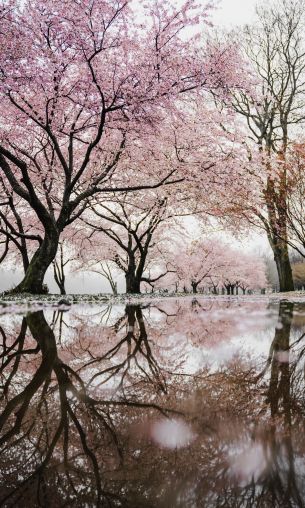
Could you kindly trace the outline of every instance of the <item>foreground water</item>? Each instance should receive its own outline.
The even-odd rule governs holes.
[[[135,305],[108,305],[74,306],[67,312],[48,309],[26,314],[3,314],[0,319],[1,360],[0,437],[0,505],[16,507],[156,507],[301,507],[305,505],[305,438],[304,427],[305,405],[304,381],[305,347],[305,303],[225,300],[201,300],[166,300]]]

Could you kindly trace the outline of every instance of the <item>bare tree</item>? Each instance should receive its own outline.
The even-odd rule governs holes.
[[[258,23],[253,26],[246,26],[243,35],[243,45],[247,58],[255,72],[258,84],[254,93],[239,92],[234,98],[234,110],[245,118],[249,133],[249,138],[257,144],[265,162],[266,178],[261,189],[264,202],[264,210],[251,210],[259,224],[265,229],[274,255],[279,277],[280,291],[294,290],[288,250],[287,205],[287,175],[286,158],[287,150],[293,134],[305,118],[305,51],[303,34],[304,28],[304,0],[285,0],[280,2],[273,2],[270,6],[257,8]],[[275,163],[277,167],[277,174],[273,171]]]
[[[107,280],[111,288],[113,294],[115,297],[118,293],[117,287],[117,283],[114,278],[113,267],[110,265],[115,264],[111,261],[102,261],[94,260],[90,263],[86,265],[86,269],[91,272],[96,273],[100,275],[105,279]]]

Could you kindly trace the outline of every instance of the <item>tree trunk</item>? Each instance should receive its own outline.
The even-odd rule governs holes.
[[[287,201],[286,186],[287,186],[285,165],[281,177],[281,190],[278,195],[273,181],[269,177],[266,192],[266,196],[269,220],[268,233],[268,237],[270,245],[273,251],[279,280],[280,292],[294,291],[294,286],[292,272],[288,251],[287,212]]]
[[[118,295],[117,282],[113,282],[112,280],[111,286],[113,293],[114,296],[117,296]]]
[[[25,274],[29,266],[29,261],[26,243],[24,239],[21,239],[20,244],[18,243],[15,244],[19,250],[22,260],[24,274]]]
[[[197,294],[198,290],[197,292],[198,283],[197,283],[193,281],[191,282],[192,288],[193,293]]]
[[[53,261],[53,272],[55,281],[59,288],[61,296],[62,295],[66,295],[65,284],[65,273],[64,269],[66,263],[64,261],[63,244],[61,243],[59,248],[60,252],[60,257],[59,261],[55,258]]]
[[[47,233],[42,243],[31,260],[23,280],[17,287],[12,290],[13,293],[22,293],[41,294],[46,293],[43,283],[45,274],[55,257],[57,251],[59,240],[59,235],[54,233]]]
[[[65,284],[65,277],[62,270],[62,274],[58,271],[54,261],[53,265],[54,267],[54,278],[57,285],[60,291],[61,296],[62,295],[66,295]]]
[[[61,285],[59,286],[60,292],[61,295],[66,295],[65,285],[64,287],[64,285]]]
[[[291,266],[289,258],[288,249],[287,245],[283,245],[280,247],[278,246],[274,248],[274,259],[276,264],[279,280],[280,292],[294,291],[294,286]]]
[[[133,271],[130,271],[125,274],[126,286],[126,293],[136,294],[140,293],[140,280],[138,279]]]
[[[132,249],[128,251],[128,267],[125,273],[126,287],[126,293],[137,294],[141,293],[140,288],[141,283],[145,264],[146,255],[144,251],[141,255],[140,259],[137,264],[136,260],[135,255]]]
[[[231,284],[229,284],[225,286],[227,293],[227,295],[234,295],[234,291],[235,285]]]

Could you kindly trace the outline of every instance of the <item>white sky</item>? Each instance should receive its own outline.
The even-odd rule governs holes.
[[[227,28],[232,26],[241,25],[245,23],[251,22],[255,14],[255,5],[257,4],[257,0],[219,0],[219,5],[212,18],[213,23],[217,26],[221,26]],[[268,3],[268,0],[267,1],[264,3]]]

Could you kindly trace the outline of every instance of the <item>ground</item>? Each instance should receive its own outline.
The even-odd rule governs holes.
[[[33,311],[45,307],[61,306],[64,310],[72,304],[92,303],[127,304],[149,301],[157,301],[181,298],[188,299],[223,300],[225,301],[240,300],[241,302],[266,301],[277,301],[288,300],[292,302],[305,302],[305,291],[295,291],[284,293],[272,293],[265,295],[258,294],[246,295],[219,295],[187,294],[183,293],[163,294],[155,293],[131,295],[127,294],[121,294],[117,296],[110,294],[71,294],[63,296],[58,294],[37,295],[27,294],[4,294],[0,295],[0,314],[11,312],[19,312],[23,313],[27,310]]]

